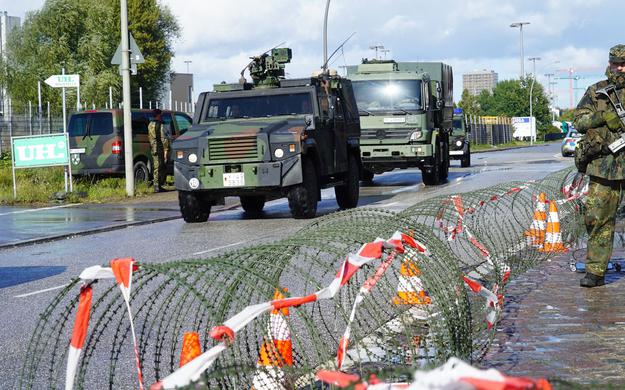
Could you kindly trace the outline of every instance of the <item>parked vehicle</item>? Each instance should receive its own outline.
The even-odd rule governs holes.
[[[178,191],[180,209],[185,222],[203,222],[207,220],[212,206],[223,203],[226,196],[239,196],[244,210],[248,213],[261,212],[267,199],[287,197],[290,210],[294,218],[311,218],[315,216],[322,188],[334,187],[337,203],[342,208],[356,207],[359,198],[360,152],[359,145],[360,129],[357,109],[350,81],[337,76],[336,72],[326,73],[303,79],[284,79],[284,64],[291,61],[291,50],[287,48],[275,48],[268,54],[254,57],[248,67],[254,83],[216,84],[213,92],[200,93],[193,126],[173,143],[175,158],[175,185]]]
[[[363,164],[363,180],[371,181],[375,175],[398,168],[417,167],[421,169],[424,185],[436,185],[444,182],[448,176],[449,160],[449,137],[452,127],[453,103],[453,78],[451,66],[438,62],[398,62],[391,60],[365,60],[361,64],[347,67],[347,77],[352,81],[359,111],[362,132],[361,149]]]
[[[466,119],[461,109],[455,109],[453,119],[453,129],[450,138],[450,152],[449,150],[450,159],[459,159],[461,162],[461,167],[469,167],[471,164],[470,137],[470,126],[466,121]]]
[[[576,131],[576,129],[571,126],[566,136],[563,141],[561,146],[561,150],[562,156],[573,156],[578,142],[582,135]]]
[[[72,168],[72,175],[102,175],[115,176],[124,175],[125,170],[123,122],[123,110],[119,109],[107,110],[89,110],[75,113],[71,115],[68,127]],[[138,110],[132,109],[133,157],[134,174],[136,182],[150,180],[152,176],[152,160],[148,135],[148,124],[153,118],[153,112],[149,110]],[[184,133],[190,126],[193,120],[186,113],[174,111],[162,110],[162,118],[165,126],[169,126],[173,139]],[[173,174],[173,164],[170,158],[168,171]]]

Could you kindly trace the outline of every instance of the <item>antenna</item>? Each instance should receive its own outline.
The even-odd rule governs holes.
[[[286,41],[284,41],[267,50],[263,53],[257,56],[250,57],[251,61],[244,67],[240,73],[241,78],[240,76],[239,82],[242,86],[246,81],[246,80],[244,76],[244,72],[254,63],[255,59],[261,57],[266,54],[282,45],[286,43]]]
[[[341,43],[332,53],[322,66],[322,69],[326,70],[327,66],[328,63],[333,56],[357,33],[355,32],[353,32],[350,36]]]
[[[378,50],[383,50],[386,48],[382,45],[373,45],[368,48],[375,51],[375,58],[376,60],[379,59],[378,56]]]

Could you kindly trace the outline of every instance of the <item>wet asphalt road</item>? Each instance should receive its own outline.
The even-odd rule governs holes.
[[[196,258],[206,258],[222,251],[274,240],[287,235],[309,222],[291,219],[286,198],[268,202],[261,218],[248,218],[236,204],[234,199],[229,201],[225,210],[212,213],[208,223],[186,224],[180,219],[175,193],[157,194],[148,201],[133,201],[115,205],[83,205],[31,211],[26,209],[0,208],[0,250],[0,328],[4,330],[0,335],[0,367],[0,389],[16,387],[21,362],[38,314],[42,312],[58,289],[88,266],[107,263],[114,257],[133,257],[142,262],[160,262]],[[362,187],[359,206],[368,205],[395,211],[401,210],[419,201],[438,195],[470,191],[508,181],[540,179],[549,173],[572,165],[572,159],[559,156],[559,143],[543,146],[488,153],[474,154],[472,168],[459,168],[459,162],[453,160],[448,182],[438,187],[426,187],[422,184],[420,171],[414,169],[394,171],[375,177],[373,185]],[[333,189],[322,191],[323,200],[319,205],[319,214],[324,215],[337,211]],[[47,237],[65,237],[28,245],[15,245],[22,241],[32,242]],[[85,230],[98,231],[88,235],[73,235]],[[150,223],[154,219],[162,222]]]

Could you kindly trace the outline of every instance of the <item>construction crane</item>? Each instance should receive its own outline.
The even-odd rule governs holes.
[[[583,76],[575,73],[583,73],[596,72],[604,69],[597,67],[571,67],[564,69],[558,69],[554,72],[565,73],[569,75],[565,77],[554,77],[554,79],[559,80],[569,80],[569,89],[570,108],[573,109],[575,104],[578,100],[578,90],[583,89],[578,87],[578,81],[581,79],[593,78],[594,79],[601,76],[598,74],[590,74]]]

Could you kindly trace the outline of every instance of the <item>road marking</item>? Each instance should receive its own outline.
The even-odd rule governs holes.
[[[245,243],[245,241],[241,241],[239,242],[238,242],[230,244],[223,246],[218,247],[203,251],[193,253],[193,255],[199,255],[226,248],[238,245]]]
[[[21,298],[30,296],[42,293],[60,289],[65,287],[69,285],[67,284],[63,284],[65,285],[62,285],[46,289],[36,291],[24,294],[16,295],[15,298]]]
[[[82,205],[82,203],[78,203],[76,204],[72,204],[56,206],[45,207],[43,208],[30,209],[14,211],[9,212],[5,213],[0,213],[0,216],[2,216],[14,214],[20,214],[39,211],[56,209],[61,208],[73,207],[75,206]]]

